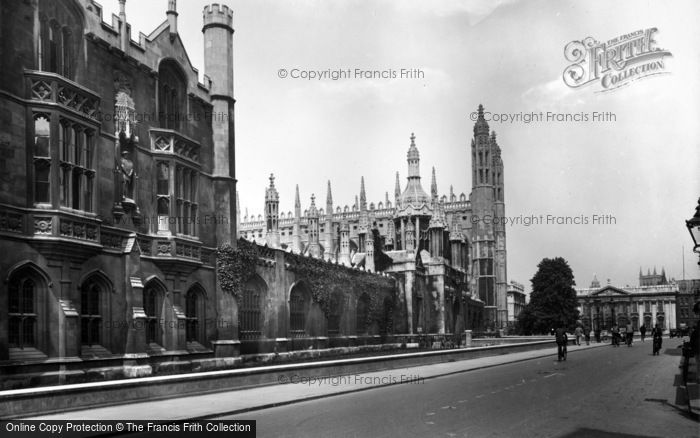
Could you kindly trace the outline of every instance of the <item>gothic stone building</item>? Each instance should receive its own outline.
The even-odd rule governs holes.
[[[480,105],[471,143],[472,173],[472,191],[468,199],[463,193],[457,198],[451,186],[449,196],[439,196],[434,167],[429,196],[421,186],[420,159],[415,136],[411,135],[407,156],[408,176],[403,190],[397,172],[393,204],[387,193],[384,202],[367,203],[364,178],[360,182],[359,196],[352,207],[334,205],[330,180],[327,187],[325,208],[317,208],[315,196],[311,196],[309,207],[302,212],[298,185],[293,213],[280,213],[279,198],[272,175],[265,196],[265,215],[251,216],[246,212],[238,226],[241,237],[269,247],[375,272],[388,273],[397,279],[398,291],[394,325],[398,333],[460,333],[464,328],[481,330],[504,327],[507,322],[506,291],[506,254],[504,226],[493,219],[504,215],[503,165],[500,147],[483,116],[483,109]]]
[[[0,151],[0,275],[0,371],[4,387],[7,374],[41,373],[45,381],[63,381],[86,368],[122,370],[126,376],[151,373],[150,357],[177,362],[177,358],[235,354],[235,326],[230,295],[217,290],[214,251],[218,243],[235,240],[235,197],[232,64],[232,13],[226,6],[210,5],[203,11],[205,74],[201,84],[178,35],[176,1],[169,1],[165,19],[151,34],[134,36],[126,20],[125,1],[120,0],[120,15],[103,22],[101,5],[91,0],[32,0],[0,2]]]
[[[409,184],[393,206],[361,206],[355,211],[325,216],[312,207],[305,217],[278,217],[274,186],[269,192],[269,247],[255,245],[255,270],[238,291],[223,288],[215,250],[223,244],[237,245],[232,37],[232,11],[216,4],[203,8],[205,76],[201,84],[178,35],[176,1],[167,1],[166,19],[152,33],[132,38],[124,0],[120,0],[120,14],[105,23],[100,5],[92,0],[31,0],[15,2],[0,1],[0,106],[0,305],[0,383],[3,388],[98,378],[129,377],[191,369],[204,369],[232,365],[240,354],[376,342],[381,334],[426,332],[443,333],[481,325],[480,309],[485,306],[492,321],[505,321],[505,230],[480,222],[472,226],[470,218],[504,214],[501,153],[482,116],[476,124],[472,146],[473,188],[471,200],[428,196],[421,188],[416,145],[409,151]],[[337,285],[327,300],[320,300],[315,286],[322,271],[355,278],[358,284],[377,284],[376,290],[359,290],[353,285]],[[343,262],[355,266],[315,265],[318,259],[284,251],[282,241],[314,256]],[[326,233],[341,224],[342,239],[328,245],[319,243],[319,224]],[[376,245],[377,263],[384,272],[375,274],[373,251]],[[274,232],[284,230],[277,248]],[[381,239],[367,238],[376,229]]]

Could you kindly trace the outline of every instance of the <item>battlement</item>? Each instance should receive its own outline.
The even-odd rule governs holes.
[[[203,18],[204,28],[211,26],[221,26],[229,28],[233,31],[233,12],[227,5],[221,5],[217,3],[213,3],[213,4],[205,6],[203,12]]]

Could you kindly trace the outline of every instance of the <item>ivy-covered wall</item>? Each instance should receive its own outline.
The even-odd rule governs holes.
[[[289,302],[292,291],[297,290],[310,300],[304,328],[308,337],[328,337],[329,320],[337,320],[332,336],[378,335],[395,330],[396,282],[391,276],[371,273],[316,259],[265,247],[240,239],[236,249],[224,245],[217,250],[217,275],[223,292],[233,297],[237,307],[240,302],[245,284],[255,278],[264,282],[265,294],[261,306],[264,313],[262,332],[267,339],[290,338]],[[357,314],[358,300],[364,293],[368,296],[367,312],[359,318]],[[331,306],[332,294],[337,305]]]

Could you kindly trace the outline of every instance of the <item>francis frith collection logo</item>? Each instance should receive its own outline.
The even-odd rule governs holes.
[[[605,42],[600,42],[591,37],[578,41],[572,41],[565,46],[564,54],[567,61],[572,63],[563,71],[563,79],[567,86],[575,88],[598,83],[601,88],[599,92],[611,91],[627,85],[636,80],[655,75],[667,73],[664,57],[672,55],[670,51],[658,47],[655,37],[658,28],[649,28],[618,36]]]

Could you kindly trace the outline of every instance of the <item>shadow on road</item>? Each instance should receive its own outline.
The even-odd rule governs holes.
[[[602,430],[587,428],[579,428],[572,432],[560,436],[559,438],[659,438],[657,437],[643,435],[622,433],[612,432]]]

